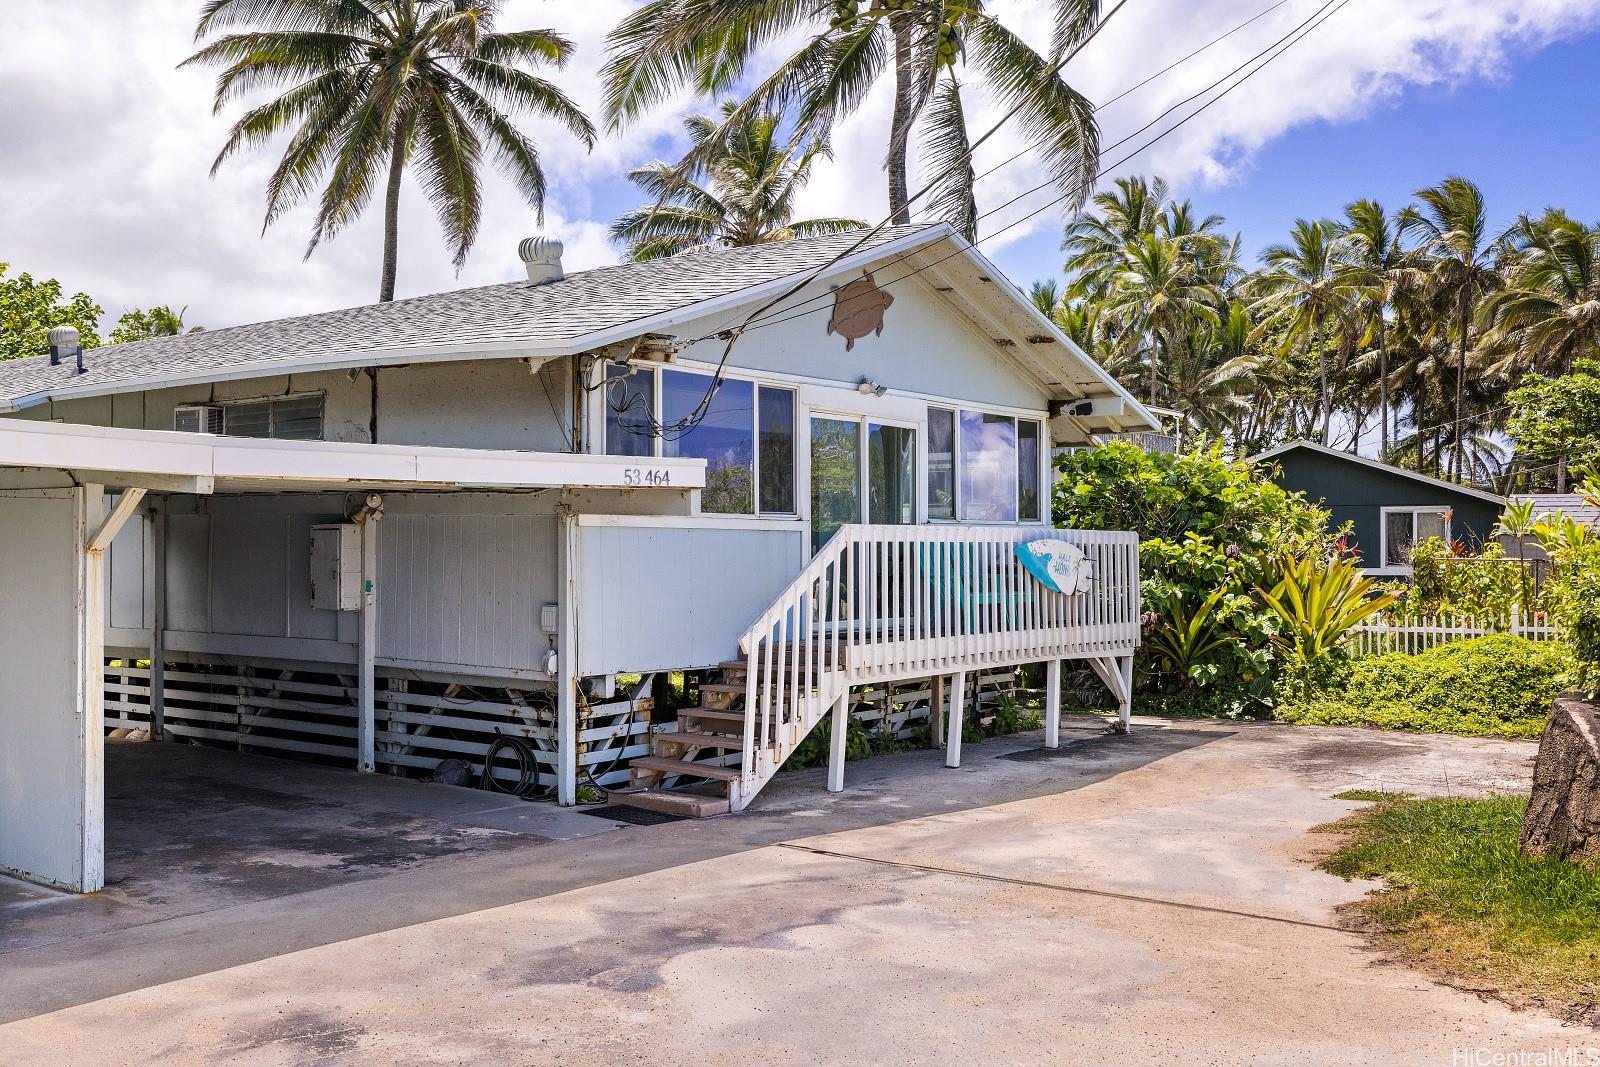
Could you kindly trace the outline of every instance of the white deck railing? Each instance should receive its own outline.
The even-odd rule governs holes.
[[[1500,618],[1432,615],[1408,617],[1396,619],[1380,617],[1352,629],[1346,639],[1347,648],[1355,655],[1373,655],[1391,652],[1418,653],[1449,643],[1492,634],[1505,633],[1533,640],[1556,640],[1561,636],[1559,628],[1543,612],[1532,616],[1514,611]]]
[[[851,687],[999,665],[1130,655],[1139,638],[1140,601],[1137,534],[1130,532],[1085,532],[1044,527],[884,526],[843,526],[744,635],[740,646],[747,659],[742,797],[735,804],[746,803],[807,733]],[[1029,574],[1014,555],[1016,544],[1050,536],[1078,545],[1093,562],[1091,588],[1071,597],[1049,591]]]

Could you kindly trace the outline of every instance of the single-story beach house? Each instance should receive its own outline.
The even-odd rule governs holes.
[[[1051,449],[1157,428],[1156,420],[952,228],[932,224],[853,233],[563,274],[558,241],[523,241],[525,280],[175,337],[0,364],[0,548],[0,868],[49,884],[90,891],[103,883],[103,735],[113,727],[423,774],[451,756],[575,802],[581,782],[643,786],[638,799],[703,814],[746,806],[815,724],[835,709],[830,788],[842,788],[842,753],[852,693],[909,679],[937,679],[959,713],[971,672],[1048,661],[1047,744],[1054,744],[1061,660],[1086,660],[1127,708],[1140,613],[1136,535],[1050,530]],[[1092,569],[1084,592],[1054,593],[1019,564],[1015,546],[1049,536],[1076,545]],[[668,722],[645,711],[655,676],[694,671],[697,699]],[[944,731],[952,765],[959,759],[960,726]]]
[[[1273,480],[1288,490],[1301,492],[1330,510],[1332,527],[1351,526],[1350,547],[1360,555],[1364,570],[1375,575],[1402,576],[1410,572],[1411,548],[1431,536],[1461,542],[1476,551],[1489,541],[1505,501],[1498,495],[1301,439],[1249,457],[1248,462],[1274,464]]]

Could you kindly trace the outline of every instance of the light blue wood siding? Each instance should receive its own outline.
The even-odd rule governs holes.
[[[580,525],[577,531],[579,674],[598,674],[708,666],[736,657],[739,637],[803,567],[804,527],[797,523],[792,528],[703,526],[695,527]]]
[[[558,566],[555,517],[548,515],[508,514],[409,514],[391,514],[380,523],[378,654],[380,659],[475,667],[485,670],[537,670],[550,643],[540,628],[540,606],[556,603]]]

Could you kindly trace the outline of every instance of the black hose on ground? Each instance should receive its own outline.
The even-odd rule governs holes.
[[[525,797],[538,787],[538,765],[534,750],[524,738],[512,735],[506,735],[497,733],[495,740],[489,746],[484,758],[484,766],[480,787],[487,790]],[[518,767],[519,777],[516,786],[508,788],[493,773],[494,765],[502,750],[509,750],[515,757]]]

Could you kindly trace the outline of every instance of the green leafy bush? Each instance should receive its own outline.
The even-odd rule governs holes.
[[[1418,654],[1393,653],[1354,660],[1339,680],[1279,706],[1275,714],[1284,721],[1328,725],[1364,726],[1476,736],[1537,737],[1543,729],[1554,698],[1568,681],[1573,664],[1569,653],[1560,643],[1534,641],[1502,634],[1449,643]]]
[[[1148,453],[1127,443],[1114,443],[1060,457],[1053,513],[1058,525],[1082,529],[1129,529],[1141,533],[1142,597],[1147,607],[1145,642],[1137,660],[1136,685],[1145,704],[1154,699],[1197,713],[1238,715],[1265,712],[1274,692],[1276,662],[1272,641],[1279,627],[1274,614],[1253,591],[1260,585],[1273,585],[1280,551],[1325,558],[1336,550],[1327,512],[1264,478],[1260,470],[1224,460],[1216,449],[1173,455]]]
[[[1546,602],[1551,615],[1559,621],[1576,661],[1574,683],[1593,696],[1600,690],[1600,541],[1589,539],[1551,552],[1555,567],[1545,590]]]
[[[1402,614],[1463,616],[1478,619],[1501,619],[1515,605],[1526,605],[1525,590],[1532,594],[1527,570],[1517,559],[1507,557],[1499,542],[1491,542],[1478,554],[1468,553],[1461,545],[1429,537],[1415,545],[1411,554],[1412,582],[1402,606]]]

